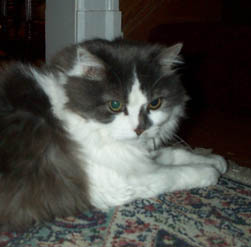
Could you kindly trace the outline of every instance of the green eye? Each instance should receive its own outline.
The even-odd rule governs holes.
[[[154,100],[148,105],[148,109],[152,110],[156,110],[161,106],[162,102],[163,101],[159,98]]]
[[[110,110],[114,111],[112,112],[117,112],[121,111],[122,107],[122,105],[120,101],[112,100],[113,101],[109,101],[108,103]]]

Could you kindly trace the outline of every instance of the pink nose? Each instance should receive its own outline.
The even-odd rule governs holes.
[[[138,127],[135,129],[134,130],[139,137],[142,133],[143,133],[144,129]]]

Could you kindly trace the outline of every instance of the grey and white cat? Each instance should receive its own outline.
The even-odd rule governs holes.
[[[221,156],[215,155],[204,156],[195,154],[184,149],[162,145],[171,140],[179,121],[184,115],[185,104],[188,98],[181,84],[176,68],[181,62],[179,55],[182,45],[178,44],[168,48],[158,45],[140,44],[119,39],[114,41],[92,40],[68,47],[57,54],[50,65],[40,68],[19,64],[13,66],[3,73],[0,80],[0,140],[1,170],[0,185],[0,223],[3,230],[19,230],[37,221],[50,220],[57,216],[61,217],[75,214],[93,206],[101,209],[105,209],[126,203],[138,198],[149,198],[165,192],[215,185],[220,175],[227,171],[226,161]]]

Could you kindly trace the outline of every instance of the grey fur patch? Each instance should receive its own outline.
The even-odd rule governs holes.
[[[57,217],[63,217],[78,214],[90,206],[88,190],[88,180],[84,172],[80,167],[77,157],[78,147],[76,143],[72,141],[65,131],[61,122],[55,118],[51,110],[50,102],[48,98],[38,85],[30,70],[29,66],[18,64],[12,66],[1,74],[0,83],[0,140],[0,155],[1,159],[0,170],[1,174],[0,179],[0,231],[22,231],[36,222],[50,221]]]

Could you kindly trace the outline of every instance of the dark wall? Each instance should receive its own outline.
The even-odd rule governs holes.
[[[20,59],[27,61],[43,60],[45,56],[45,0],[0,0],[0,60]]]

